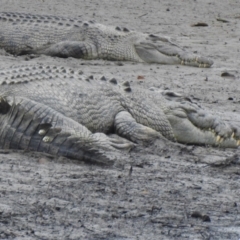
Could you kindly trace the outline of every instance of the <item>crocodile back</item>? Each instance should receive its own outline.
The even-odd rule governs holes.
[[[75,40],[76,39],[80,40],[81,34],[78,34],[77,27],[83,22],[78,19],[73,19],[61,17],[40,15],[36,15],[20,13],[6,13],[2,12],[4,13],[0,13],[0,47],[13,54],[18,55],[29,53],[34,53],[41,50],[46,48],[57,42],[63,41],[71,39]]]
[[[113,131],[114,122],[115,116],[118,112],[123,110],[121,103],[123,98],[121,94],[113,84],[108,84],[105,80],[96,79],[92,76],[85,76],[79,71],[63,67],[34,65],[36,66],[31,66],[13,67],[10,69],[0,71],[1,94],[7,93],[7,95],[20,96],[45,104],[60,113],[86,126],[90,131],[108,133]]]

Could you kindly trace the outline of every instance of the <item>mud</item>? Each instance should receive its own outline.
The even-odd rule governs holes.
[[[113,167],[90,165],[63,158],[55,158],[41,154],[31,153],[24,151],[2,151],[0,155],[0,239],[112,239],[116,240],[153,239],[240,239],[240,202],[240,152],[236,149],[221,149],[204,146],[199,147],[169,144],[159,141],[146,148],[138,146],[128,154],[125,161],[116,163]],[[34,0],[2,0],[1,11],[14,11],[30,13],[72,16],[80,16],[87,20],[93,19],[104,24],[125,26],[131,29],[170,36],[180,45],[212,58],[215,62],[211,69],[205,69],[182,66],[167,66],[152,64],[138,64],[127,62],[85,61],[71,58],[63,59],[42,56],[32,59],[28,56],[15,57],[0,51],[0,67],[37,63],[63,65],[77,68],[90,75],[100,74],[128,80],[133,84],[140,84],[147,88],[152,86],[176,91],[185,94],[225,119],[240,124],[240,91],[239,84],[240,78],[239,65],[240,37],[239,33],[240,21],[239,1],[205,0],[198,1],[186,0],[175,2],[168,0],[159,1],[153,0],[149,2],[142,0],[121,1],[113,0],[93,1]]]

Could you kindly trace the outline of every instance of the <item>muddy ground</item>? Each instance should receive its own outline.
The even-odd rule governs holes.
[[[116,240],[151,239],[240,239],[240,151],[235,149],[222,149],[207,147],[183,146],[171,146],[160,141],[147,148],[139,146],[128,155],[128,160],[114,167],[100,167],[62,158],[56,158],[28,152],[1,152],[0,159],[0,239],[112,239]],[[180,45],[212,58],[215,62],[212,68],[204,69],[182,66],[168,66],[100,61],[86,61],[74,59],[60,59],[43,56],[30,60],[26,57],[0,56],[0,68],[13,65],[37,63],[54,64],[75,67],[82,70],[86,74],[100,74],[128,80],[135,84],[140,84],[147,88],[153,86],[161,88],[169,88],[192,97],[203,106],[210,109],[223,118],[240,123],[240,86],[240,60],[239,56],[240,44],[240,19],[239,0],[199,0],[163,1],[127,0],[104,0],[100,1],[60,0],[1,0],[1,11],[13,11],[71,16],[81,16],[87,20],[93,19],[104,24],[119,25],[145,32],[171,36]],[[207,23],[207,27],[192,27],[198,23]],[[220,76],[227,71],[231,76]],[[138,76],[144,76],[143,80],[138,80]]]

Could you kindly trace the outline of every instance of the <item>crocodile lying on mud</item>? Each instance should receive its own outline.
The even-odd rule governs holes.
[[[92,76],[88,77],[84,76],[81,71],[58,66],[30,65],[26,66],[14,67],[0,71],[1,96],[0,109],[0,147],[4,149],[23,149],[48,153],[54,155],[59,155],[86,161],[110,162],[114,160],[114,154],[121,154],[120,150],[129,149],[137,143],[143,144],[152,142],[157,139],[168,140],[185,144],[210,145],[224,147],[238,147],[240,143],[240,133],[239,128],[217,118],[207,111],[203,109],[189,99],[170,91],[153,91],[144,89],[140,87],[131,87],[129,82],[118,83],[115,78],[108,80],[104,76],[96,79]]]
[[[201,67],[211,67],[213,61],[203,56],[187,51],[173,43],[167,37],[151,34],[147,34],[135,31],[131,31],[126,28],[107,26],[90,21],[83,21],[79,18],[73,18],[17,13],[0,13],[0,48],[4,49],[8,52],[15,55],[32,54],[42,54],[61,57],[70,57],[88,59],[98,59],[141,62],[167,64],[180,64]]]

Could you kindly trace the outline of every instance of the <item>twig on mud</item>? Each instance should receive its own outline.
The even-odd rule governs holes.
[[[147,13],[144,14],[139,16],[138,18],[140,18],[149,14]]]
[[[87,230],[93,232],[95,231],[93,230],[88,228],[83,224],[80,226]]]
[[[129,170],[129,176],[133,175],[132,174],[133,169],[132,164]]]

